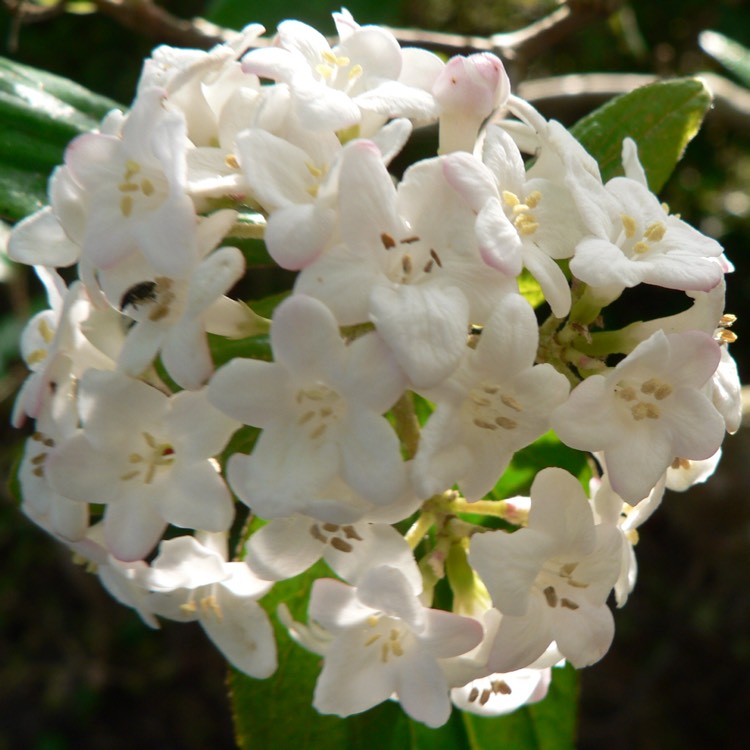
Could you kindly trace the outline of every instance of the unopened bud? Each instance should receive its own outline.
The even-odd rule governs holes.
[[[471,151],[482,123],[496,110],[504,105],[510,94],[510,83],[502,61],[492,53],[478,53],[468,56],[453,56],[433,84],[433,94],[441,107],[440,124],[440,153],[446,153],[458,150]]]

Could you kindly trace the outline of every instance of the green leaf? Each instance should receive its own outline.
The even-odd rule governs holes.
[[[705,31],[700,33],[698,40],[703,50],[722,64],[748,87],[750,87],[750,50],[739,43],[720,33],[713,31]]]
[[[0,218],[15,221],[40,208],[46,201],[47,178],[53,168],[62,162],[64,149],[73,137],[96,128],[104,114],[118,106],[115,102],[95,94],[71,81],[0,57]]]
[[[650,188],[656,193],[663,187],[683,153],[686,146],[698,131],[712,100],[711,93],[700,79],[686,78],[649,84],[614,99],[579,121],[571,130],[575,136],[598,162],[605,181],[622,173],[621,158],[622,141],[627,136],[632,137],[638,145],[639,156],[647,175]]]
[[[271,3],[260,0],[214,0],[208,4],[203,16],[209,20],[220,25],[238,29],[250,23],[257,22],[261,23],[272,32],[280,21],[290,18],[302,21],[311,25],[326,35],[335,33],[331,13],[341,11],[342,3],[337,0],[327,0],[311,3],[307,0],[288,0],[283,4]],[[352,14],[356,20],[363,24],[399,24],[403,19],[401,0],[351,0],[344,5]]]
[[[550,431],[514,455],[512,462],[499,481],[490,496],[494,499],[503,499],[521,494],[527,494],[531,484],[537,473],[546,467],[553,466],[563,468],[578,478],[586,487],[591,475],[588,460],[588,454],[571,448],[562,443],[554,433]]]

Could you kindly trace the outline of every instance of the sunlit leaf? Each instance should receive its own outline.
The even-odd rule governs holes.
[[[650,188],[657,193],[662,188],[680,159],[686,146],[698,131],[705,115],[711,106],[712,97],[704,82],[696,78],[686,78],[649,84],[614,99],[581,120],[572,128],[572,132],[598,162],[605,181],[622,173],[621,158],[622,140],[629,135],[638,145],[639,156],[647,175]]]

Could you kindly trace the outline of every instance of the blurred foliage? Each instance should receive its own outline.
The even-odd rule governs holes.
[[[166,626],[161,634],[148,631],[134,614],[112,601],[93,576],[84,575],[71,565],[67,555],[19,516],[5,493],[0,503],[0,750],[119,750],[137,745],[144,750],[189,750],[233,748],[222,661],[194,626]],[[662,511],[643,529],[639,547],[640,581],[626,608],[616,613],[617,633],[612,651],[600,665],[583,673],[580,750],[663,750],[705,747],[742,750],[747,746],[745,721],[750,682],[750,600],[740,595],[750,561],[750,517],[744,489],[750,481],[746,445],[728,443],[729,458],[711,485],[685,497],[669,496]],[[707,28],[750,48],[750,11],[745,0],[633,0],[607,21],[594,24],[527,61],[525,78],[592,72],[640,72],[675,78],[709,70],[725,75],[727,71],[699,47],[698,35]],[[716,111],[710,115],[661,195],[676,213],[721,241],[738,271],[728,279],[728,310],[741,316],[736,330],[742,338],[750,291],[750,119],[732,123]],[[22,27],[16,36],[7,3],[0,10],[0,55],[67,77],[104,96],[127,104],[132,98],[142,60],[160,40],[138,36],[99,14],[61,16],[49,22]],[[522,27],[557,5],[556,0],[417,0],[401,3],[364,1],[347,4],[359,21],[393,23],[467,34],[485,34]],[[290,16],[319,22],[328,4],[240,0],[171,0],[160,4],[182,17],[210,14],[235,25],[260,20],[271,30],[278,20]],[[31,307],[23,279],[15,274],[13,284],[4,284],[0,309],[0,330],[15,332]],[[3,426],[24,372],[5,344],[0,385]],[[24,435],[2,426],[0,470],[7,477]],[[659,315],[649,296],[625,296],[623,317]],[[748,350],[734,346],[745,381],[750,374]],[[566,119],[560,100],[545,104],[544,115]]]

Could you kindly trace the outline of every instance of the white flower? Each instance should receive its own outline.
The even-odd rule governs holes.
[[[720,359],[720,346],[706,333],[694,331],[666,335],[658,330],[607,374],[590,376],[573,390],[567,402],[556,409],[551,416],[552,427],[563,442],[577,449],[603,452],[613,489],[628,502],[635,503],[646,497],[675,459],[706,459],[715,453],[723,440],[725,424],[723,419],[704,392],[704,387],[716,370]]]
[[[566,399],[570,388],[567,379],[548,364],[534,366],[538,342],[538,331],[532,307],[518,294],[510,294],[502,299],[481,333],[476,349],[467,349],[463,360],[456,371],[438,388],[424,392],[425,397],[438,405],[422,431],[419,449],[414,462],[415,485],[424,497],[429,497],[457,483],[468,501],[478,500],[491,490],[517,450],[523,448],[549,429],[549,413]]]
[[[590,190],[588,177],[570,171],[570,182],[581,216],[591,235],[577,245],[570,267],[572,273],[587,284],[605,289],[610,300],[616,298],[623,289],[646,283],[673,289],[708,291],[721,281],[724,271],[721,260],[722,248],[717,242],[695,230],[670,212],[639,178],[617,177],[610,180],[602,190]],[[636,148],[631,140],[627,138],[623,145],[624,161],[634,158],[627,150]]]
[[[184,536],[162,542],[144,582],[152,593],[148,604],[155,614],[181,621],[198,621],[209,637],[234,667],[253,677],[262,678],[270,676],[276,669],[276,650],[273,632],[268,616],[256,601],[271,589],[272,583],[257,578],[244,562],[227,562],[226,534],[201,534],[199,538]]]
[[[195,263],[197,253],[194,238],[194,228],[197,220],[192,202],[185,192],[187,136],[184,116],[162,107],[164,92],[158,89],[148,89],[140,94],[117,134],[91,133],[77,137],[66,149],[65,160],[69,175],[79,192],[85,220],[81,241],[83,257],[97,268],[109,268],[139,249],[160,273],[178,276]]]
[[[221,451],[238,424],[210,407],[203,391],[184,391],[170,397],[143,383],[117,373],[87,370],[79,382],[79,410],[82,428],[52,450],[44,464],[50,484],[59,493],[75,501],[105,504],[104,526],[106,543],[113,555],[124,561],[139,560],[150,552],[169,523],[182,527],[221,531],[228,529],[234,516],[231,497],[211,458]]]
[[[393,405],[404,389],[404,378],[377,333],[368,333],[347,345],[341,337],[334,317],[322,303],[304,295],[294,295],[276,308],[271,329],[271,341],[275,363],[236,358],[215,373],[208,387],[210,401],[226,413],[263,430],[251,456],[233,454],[228,463],[228,479],[234,491],[260,515],[269,519],[302,510],[310,499],[318,496],[338,474],[358,493],[370,502],[384,506],[397,500],[405,490],[406,475],[396,435],[382,414]]]
[[[407,117],[422,120],[436,116],[437,108],[430,92],[410,83],[425,78],[431,83],[442,64],[435,55],[412,55],[405,58],[395,38],[384,28],[373,26],[358,26],[347,12],[333,14],[342,40],[332,48],[323,35],[311,27],[298,21],[288,20],[278,25],[277,45],[250,51],[243,59],[244,69],[261,77],[287,83],[291,90],[296,113],[303,125],[309,129],[337,131],[360,125],[358,135],[369,136],[390,117]],[[417,67],[418,73],[403,69],[405,59]]]
[[[21,509],[32,521],[59,540],[66,543],[82,541],[89,528],[89,504],[74,501],[62,496],[50,486],[45,469],[47,459],[51,450],[74,432],[77,426],[77,417],[75,402],[67,388],[61,387],[45,405],[44,409],[38,414],[33,435],[27,439],[18,472],[22,498]]]
[[[494,673],[485,677],[475,679],[460,688],[453,688],[451,692],[452,702],[458,709],[486,717],[506,715],[523,706],[538,702],[546,697],[552,677],[551,667],[539,669],[526,668],[507,673]]]
[[[233,225],[237,213],[226,210],[215,212],[195,226],[195,243],[198,254],[194,267],[188,268],[185,278],[162,275],[139,253],[135,253],[108,270],[99,272],[96,277],[110,304],[135,321],[128,331],[117,365],[122,371],[135,377],[143,373],[159,353],[168,373],[179,386],[189,389],[199,389],[214,370],[208,344],[206,332],[238,337],[256,334],[256,320],[247,306],[223,296],[243,275],[245,263],[242,253],[235,247],[223,247],[211,252]]]
[[[457,708],[483,716],[497,716],[507,714],[526,704],[536,702],[545,697],[551,680],[551,670],[549,666],[522,669],[507,673],[493,673],[486,665],[502,616],[496,609],[489,608],[483,612],[481,620],[485,633],[480,644],[468,653],[441,661],[441,666],[452,689],[451,700]]]
[[[592,499],[594,511],[598,522],[610,524],[618,530],[621,540],[621,566],[620,573],[614,586],[615,599],[618,607],[624,606],[635,585],[637,576],[637,563],[634,548],[638,540],[638,529],[655,511],[661,504],[665,492],[666,476],[661,478],[649,495],[635,505],[627,503],[613,491],[606,471],[600,481],[592,481]]]
[[[467,154],[452,154],[447,157],[445,171],[450,184],[462,195],[477,214],[476,233],[481,254],[487,264],[510,276],[517,276],[525,266],[539,283],[554,314],[562,318],[569,312],[571,301],[568,282],[555,260],[570,257],[584,233],[584,228],[569,189],[565,185],[564,178],[570,162],[579,161],[583,170],[591,170],[590,157],[566,130],[557,122],[547,122],[534,112],[538,138],[537,160],[528,173],[520,150],[508,133],[498,126],[490,126],[486,131],[481,161]]]
[[[482,638],[482,627],[478,621],[443,611],[425,608],[419,601],[418,592],[397,567],[381,566],[364,573],[356,588],[331,579],[318,579],[313,586],[309,610],[309,617],[325,628],[333,636],[324,654],[324,665],[316,686],[313,705],[320,713],[346,716],[364,711],[395,695],[409,716],[432,727],[443,725],[450,715],[449,687],[437,660],[460,655],[475,647]]]
[[[37,314],[27,323],[21,336],[20,345],[21,354],[31,373],[22,386],[16,398],[12,416],[13,426],[20,427],[28,416],[36,419],[48,403],[59,392],[65,391],[70,397],[68,403],[74,403],[75,381],[87,367],[110,368],[114,363],[87,339],[82,328],[92,313],[93,309],[85,288],[80,282],[75,282],[68,290],[57,271],[43,267],[37,267],[37,273],[46,288],[50,308]],[[58,397],[58,404],[64,404],[65,400]],[[116,347],[119,342],[109,342]]]
[[[507,672],[526,667],[540,657],[554,640],[561,654],[576,667],[586,666],[599,660],[608,649],[614,635],[614,622],[606,600],[620,572],[620,537],[615,528],[607,524],[595,526],[589,501],[577,480],[562,469],[548,468],[538,472],[531,489],[531,507],[528,526],[513,533],[494,531],[472,537],[469,560],[484,582],[495,606],[503,615],[489,659],[489,666],[493,671]]]
[[[372,321],[415,387],[430,389],[454,371],[465,351],[469,322],[484,323],[499,297],[516,288],[515,281],[489,269],[480,257],[473,236],[474,215],[469,207],[461,204],[443,176],[443,159],[426,160],[410,168],[396,190],[376,148],[369,143],[361,140],[348,148],[342,158],[339,188],[339,211],[342,242],[323,253],[319,259],[304,269],[298,278],[296,290],[323,300],[329,306],[342,326]]]

